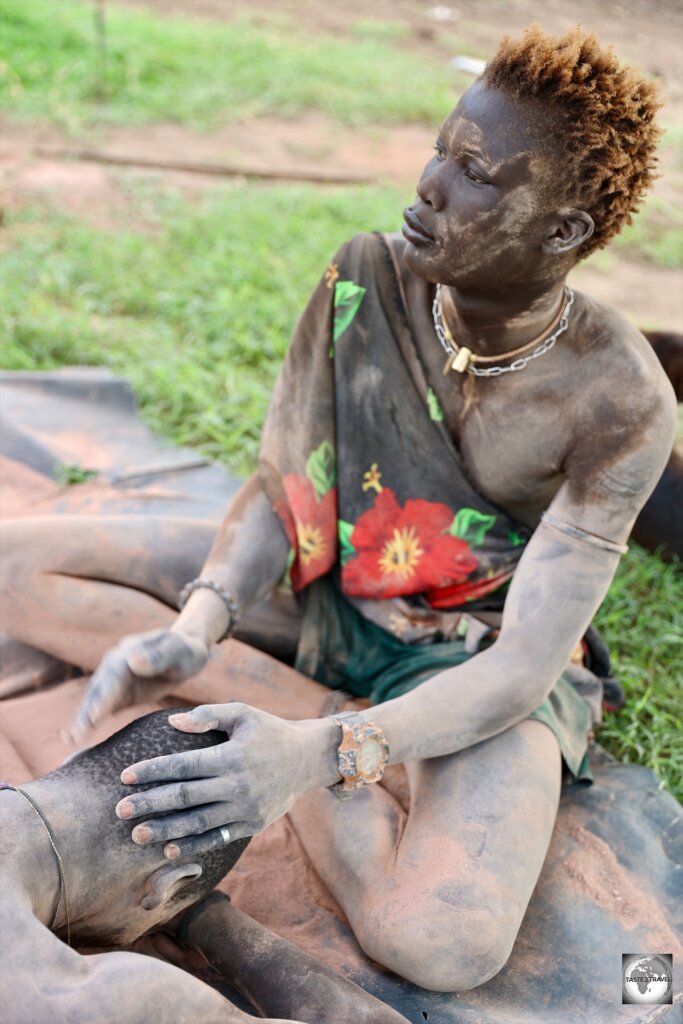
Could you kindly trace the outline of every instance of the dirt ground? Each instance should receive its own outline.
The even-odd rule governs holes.
[[[165,182],[183,189],[189,200],[225,180],[211,175],[126,168],[73,159],[74,151],[93,148],[112,157],[231,166],[239,172],[277,170],[305,176],[343,175],[398,185],[409,196],[433,141],[436,128],[415,124],[343,130],[317,113],[291,119],[268,117],[230,123],[206,134],[172,123],[107,129],[67,138],[50,124],[38,127],[15,124],[5,116],[0,123],[0,183],[7,206],[20,203],[29,197],[41,196],[54,200],[62,209],[111,229],[140,217],[130,204],[130,182]],[[170,15],[229,20],[247,12],[254,21],[293,12],[307,33],[347,33],[349,25],[361,19],[388,20],[407,26],[410,34],[396,39],[397,58],[404,47],[416,49],[428,59],[443,61],[454,55],[444,46],[442,25],[459,35],[468,50],[485,57],[493,51],[503,28],[514,35],[536,19],[547,31],[562,32],[579,21],[615,46],[621,56],[660,78],[666,105],[662,115],[666,123],[683,125],[683,63],[679,41],[683,36],[683,6],[670,0],[631,0],[627,5],[605,0],[543,0],[472,0],[465,6],[441,4],[438,20],[434,3],[418,0],[200,0],[124,0]],[[607,270],[581,266],[574,274],[575,285],[616,306],[642,325],[683,330],[683,270],[668,270],[613,253]],[[672,202],[683,199],[683,184],[679,155],[670,147],[663,153],[662,174],[655,191]]]

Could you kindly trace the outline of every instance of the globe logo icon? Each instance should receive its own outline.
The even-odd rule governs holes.
[[[671,1002],[673,980],[672,975],[672,957],[667,954],[623,954],[623,975],[622,1002],[633,1004],[663,1004]]]

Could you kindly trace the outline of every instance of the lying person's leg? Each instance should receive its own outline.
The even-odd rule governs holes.
[[[185,942],[199,950],[213,967],[263,1015],[300,1019],[310,1024],[404,1024],[404,1017],[331,969],[264,927],[229,903],[227,899],[215,900],[211,897],[205,905],[188,911],[189,927],[183,929]]]
[[[459,991],[476,987],[495,975],[507,961],[546,854],[557,811],[561,779],[559,746],[553,733],[540,722],[526,720],[501,734],[451,756],[407,763],[412,799],[408,815],[378,786],[363,788],[343,804],[323,789],[301,799],[290,812],[295,828],[318,873],[345,911],[360,944],[369,956],[420,986],[439,991]]]

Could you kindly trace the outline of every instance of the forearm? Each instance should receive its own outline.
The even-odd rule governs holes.
[[[254,474],[242,487],[231,504],[229,511],[222,523],[211,551],[199,577],[217,583],[231,596],[240,612],[271,592],[285,573],[289,549],[289,545],[280,521],[264,491],[258,476]],[[229,613],[223,600],[215,592],[201,587],[191,594],[174,627],[201,637],[209,646],[221,638],[229,625]]]
[[[514,579],[507,598],[500,638],[490,648],[458,666],[441,672],[406,695],[362,713],[382,727],[390,742],[390,762],[400,762],[414,758],[440,756],[464,749],[499,733],[521,721],[544,700],[567,665],[576,643],[586,630],[607,591],[620,557],[614,552],[588,548],[579,541],[555,535],[542,525],[525,555],[524,572]]]
[[[212,901],[194,916],[187,931],[186,941],[201,952],[215,969],[265,1016],[302,1021],[306,1024],[407,1024],[403,1017],[292,944],[269,931],[226,901]]]

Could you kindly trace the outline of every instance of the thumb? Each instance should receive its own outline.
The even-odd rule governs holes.
[[[150,677],[159,675],[175,664],[180,654],[178,638],[167,629],[163,629],[135,642],[125,654],[128,666],[135,675],[143,677]]]
[[[226,704],[201,705],[187,712],[176,713],[168,717],[169,723],[175,728],[181,731],[197,733],[213,730],[220,730],[230,734],[243,716],[246,706],[239,702],[231,702]]]

